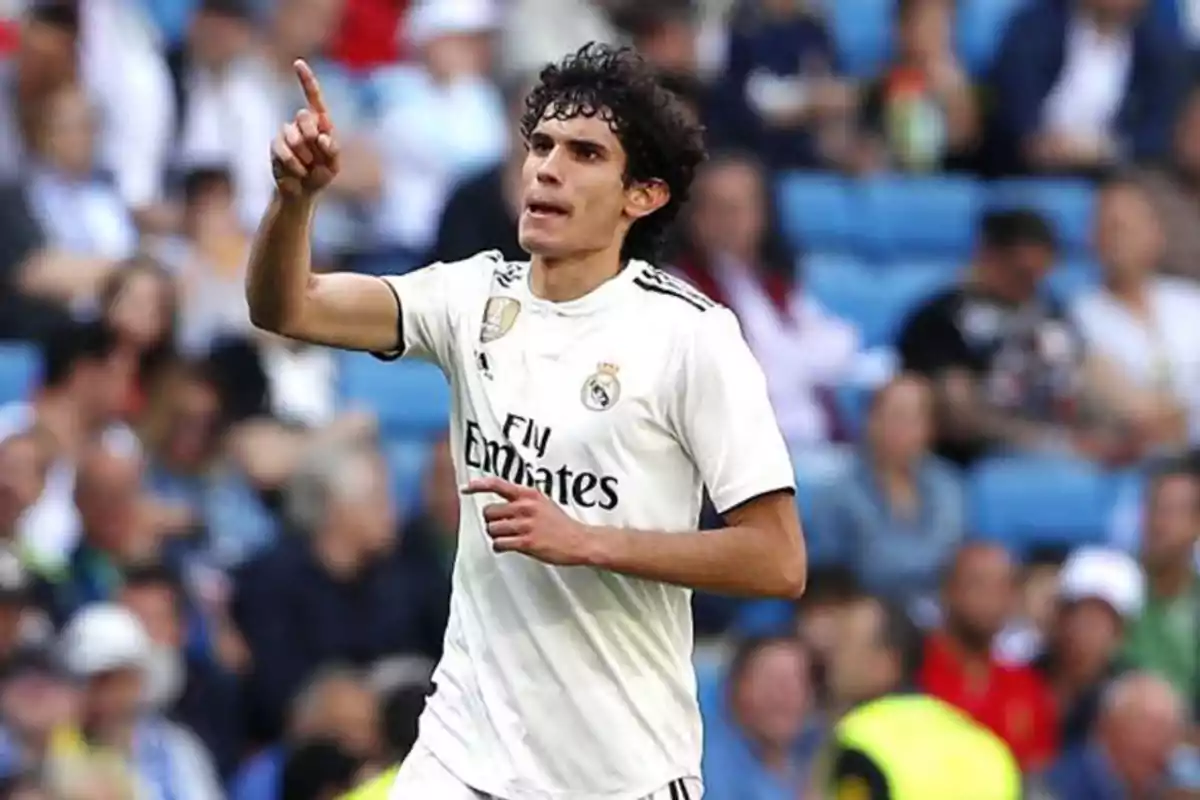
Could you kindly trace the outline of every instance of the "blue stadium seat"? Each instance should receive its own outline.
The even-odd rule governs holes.
[[[1108,475],[1090,462],[1070,458],[1010,457],[985,461],[970,473],[968,488],[970,520],[974,532],[985,539],[1002,541],[1019,553],[1036,544],[1073,545],[1103,541],[1110,508],[1112,481]]]
[[[820,517],[818,505],[823,489],[844,475],[852,462],[853,452],[849,447],[834,445],[808,445],[794,448],[791,455],[795,472],[797,504],[806,527],[806,543],[810,563],[818,566],[835,562],[839,548],[838,543],[829,539],[816,523]]]
[[[837,251],[846,248],[850,243],[855,211],[853,201],[846,181],[832,174],[791,172],[783,175],[778,184],[778,200],[784,235],[792,246],[807,251]]]
[[[824,0],[824,10],[837,50],[841,71],[854,77],[867,78],[877,75],[891,55],[894,42],[892,33],[895,10],[895,0]]]
[[[1007,28],[1009,19],[1025,0],[964,0],[958,4],[956,15],[956,50],[970,73],[976,76],[986,75]]]
[[[0,346],[0,405],[15,401],[28,399],[38,379],[41,367],[39,351],[34,345],[20,343],[7,343]]]
[[[384,435],[397,438],[430,438],[440,435],[447,427],[450,403],[449,387],[440,370],[431,364],[405,361],[383,362],[361,352],[343,355],[339,363],[340,395],[348,405],[366,406],[377,414]]]
[[[821,272],[809,277],[808,286],[816,298],[831,311],[851,321],[859,328],[866,346],[871,347],[891,344],[902,323],[914,307],[954,280],[954,275],[938,267],[919,269],[874,271],[866,267],[855,268],[847,266],[834,278]]]
[[[423,477],[429,460],[429,444],[424,440],[388,440],[383,447],[384,456],[388,466],[392,495],[406,516],[413,516],[420,511],[420,501]]]
[[[873,390],[860,386],[843,385],[836,387],[833,394],[834,404],[841,425],[845,427],[846,433],[857,440],[864,430],[867,414]]]
[[[1100,269],[1095,263],[1085,259],[1075,259],[1058,264],[1047,277],[1043,284],[1043,291],[1060,304],[1066,306],[1075,298],[1100,284],[1102,277]]]
[[[1086,181],[1069,179],[1011,179],[996,182],[992,187],[988,205],[994,208],[1006,208],[1027,207],[1041,212],[1054,226],[1064,250],[1069,254],[1080,255],[1086,253],[1090,247],[1094,201],[1094,187]]]
[[[861,187],[856,239],[874,258],[885,259],[919,256],[966,257],[972,248],[983,195],[979,183],[969,179],[952,177],[907,177],[895,176],[867,180]]]

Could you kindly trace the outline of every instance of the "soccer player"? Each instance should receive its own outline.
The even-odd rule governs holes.
[[[658,84],[650,67],[630,51],[591,45],[544,70],[528,98],[520,132],[527,145],[518,236],[531,262],[507,262],[495,251],[389,278],[310,272],[309,227],[317,195],[338,174],[338,144],[316,80],[303,61],[295,65],[308,102],[272,145],[277,191],[258,232],[246,286],[254,324],[292,338],[330,346],[430,360],[444,370],[454,394],[450,438],[463,495],[449,627],[418,737],[391,790],[391,800],[699,800],[701,725],[692,663],[691,589],[749,596],[797,597],[805,586],[806,560],[794,497],[792,466],[767,397],[765,382],[731,312],[646,262],[685,201],[694,170],[704,157],[701,129],[679,99]],[[705,487],[729,527],[695,531]]]

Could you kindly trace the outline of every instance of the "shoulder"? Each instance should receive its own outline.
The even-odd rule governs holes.
[[[1186,309],[1192,311],[1200,307],[1200,285],[1191,280],[1168,276],[1163,276],[1156,279],[1156,288],[1160,297],[1180,309]]]
[[[689,281],[679,275],[643,262],[636,262],[628,268],[637,270],[632,279],[632,285],[642,293],[642,303],[674,319],[694,320],[698,316],[723,307]]]

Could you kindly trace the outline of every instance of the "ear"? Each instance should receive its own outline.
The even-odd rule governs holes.
[[[626,193],[625,214],[631,219],[636,221],[653,213],[664,206],[670,199],[670,190],[666,183],[660,180],[654,179],[649,181],[634,183],[627,188]]]

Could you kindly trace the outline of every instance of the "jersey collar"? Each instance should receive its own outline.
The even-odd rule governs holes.
[[[637,275],[641,274],[647,266],[643,261],[630,260],[620,272],[584,296],[570,301],[556,302],[540,298],[532,292],[532,266],[528,271],[525,283],[525,291],[533,307],[562,316],[578,316],[590,314],[616,304],[624,294],[626,289]]]

